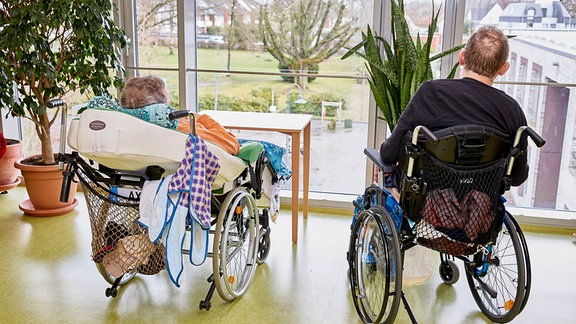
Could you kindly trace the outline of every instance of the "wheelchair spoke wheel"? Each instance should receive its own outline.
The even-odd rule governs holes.
[[[505,213],[504,223],[495,243],[491,247],[491,251],[487,254],[480,252],[475,257],[475,261],[482,259],[482,263],[477,263],[478,267],[467,265],[466,276],[473,296],[483,314],[494,322],[504,323],[512,320],[521,310],[525,304],[526,282],[527,269],[525,262],[526,258],[519,234],[510,215]]]
[[[240,187],[230,192],[222,205],[218,218],[214,236],[213,259],[214,283],[219,294],[225,301],[232,301],[244,293],[251,282],[257,265],[258,241],[258,212],[254,198],[245,190]]]
[[[526,280],[525,285],[525,290],[523,298],[522,305],[519,310],[518,314],[523,310],[526,304],[529,297],[531,286],[531,265],[529,253],[526,241],[523,233],[519,225],[515,219],[511,215],[506,212],[513,225],[516,229],[517,233],[518,233],[521,245],[522,245],[525,268],[525,276]]]
[[[401,298],[402,274],[400,244],[397,232],[391,217],[383,207],[376,206],[360,213],[352,229],[348,254],[349,270],[349,278],[352,296],[358,314],[365,323],[392,323],[396,316]]]

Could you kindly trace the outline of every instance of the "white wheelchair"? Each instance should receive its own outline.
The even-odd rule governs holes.
[[[214,144],[205,142],[207,149],[218,158],[220,167],[209,193],[210,219],[208,226],[201,227],[191,211],[174,218],[170,231],[182,232],[181,243],[169,246],[165,235],[156,240],[151,239],[150,229],[142,225],[141,195],[143,187],[151,181],[159,181],[176,172],[183,160],[186,143],[195,137],[193,126],[188,134],[155,125],[118,111],[99,109],[88,109],[72,121],[67,135],[63,126],[59,159],[64,175],[61,198],[66,201],[71,181],[80,181],[85,197],[92,231],[92,259],[101,275],[111,286],[106,289],[106,296],[116,297],[119,287],[127,283],[137,274],[153,275],[179,262],[174,250],[181,255],[189,255],[190,262],[195,265],[201,265],[207,257],[211,257],[213,273],[208,279],[210,285],[206,298],[199,303],[200,309],[210,310],[212,294],[216,290],[222,299],[231,302],[246,292],[254,276],[257,265],[266,261],[270,250],[270,206],[275,197],[271,196],[270,187],[277,179],[261,145],[245,145],[240,149],[251,151],[244,159],[230,154]],[[194,125],[194,115],[186,111],[175,111],[170,118],[190,117],[191,125]],[[65,138],[74,151],[65,155],[63,143]],[[49,107],[65,106],[63,100],[53,100]],[[173,282],[179,287],[178,279],[168,269]],[[64,112],[63,125],[67,125]]]

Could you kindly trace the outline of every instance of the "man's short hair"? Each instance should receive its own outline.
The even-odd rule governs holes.
[[[508,38],[497,28],[493,26],[484,26],[479,28],[476,32],[472,34],[465,46],[464,51],[465,68],[481,75],[486,76],[491,78],[496,76],[501,67],[506,63],[509,53],[509,49]]]
[[[121,95],[120,102],[121,106],[125,108],[140,108],[151,104],[160,103],[169,103],[169,96],[164,81],[158,77],[149,75],[151,76],[133,77],[127,81]]]

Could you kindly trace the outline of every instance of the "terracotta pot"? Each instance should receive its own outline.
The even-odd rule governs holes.
[[[0,159],[0,192],[10,189],[18,185],[20,181],[18,177],[19,171],[14,167],[14,163],[18,160],[21,159],[23,154],[21,141],[16,140],[12,139],[7,139],[7,144],[5,153]]]
[[[77,188],[77,182],[72,181],[70,188],[70,194],[67,202],[59,202],[62,183],[62,170],[58,170],[58,165],[32,165],[22,164],[22,159],[15,162],[15,167],[21,171],[26,187],[27,192],[30,199],[25,201],[20,204],[20,209],[28,215],[35,216],[53,216],[65,214],[70,211],[78,204],[75,195]]]

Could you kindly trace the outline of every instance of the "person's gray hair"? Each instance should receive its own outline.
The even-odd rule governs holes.
[[[169,96],[164,82],[160,77],[150,76],[133,77],[127,81],[121,95],[120,101],[120,105],[125,108],[139,108],[156,103],[169,103]]]

